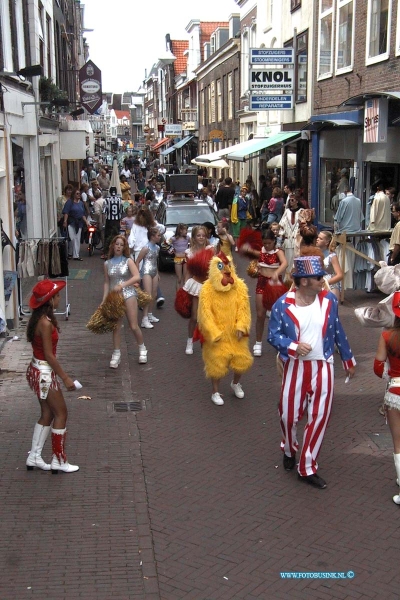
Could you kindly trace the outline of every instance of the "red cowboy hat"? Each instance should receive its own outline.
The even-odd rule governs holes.
[[[398,317],[400,317],[400,291],[396,291],[395,293],[394,291],[392,302],[392,307],[394,314]]]
[[[65,287],[66,283],[65,281],[55,281],[46,279],[37,283],[34,287],[32,291],[32,295],[30,299],[29,304],[30,308],[35,309],[41,306],[47,302],[61,290]]]

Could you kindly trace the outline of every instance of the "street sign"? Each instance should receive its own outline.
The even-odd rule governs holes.
[[[284,90],[286,91],[293,90],[294,86],[294,69],[274,68],[262,70],[252,68],[250,71],[250,89],[255,91],[264,90]]]
[[[164,126],[164,130],[165,136],[180,137],[182,136],[182,125],[180,124],[167,124]]]
[[[258,49],[252,48],[250,51],[250,64],[264,65],[275,64],[294,64],[294,48],[267,49],[262,48]]]
[[[254,94],[250,96],[249,103],[249,111],[272,110],[289,110],[293,109],[293,95],[270,95],[262,94],[258,95]]]

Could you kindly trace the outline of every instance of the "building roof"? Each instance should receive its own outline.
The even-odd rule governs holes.
[[[117,119],[120,120],[125,119],[123,118],[130,120],[130,112],[128,111],[119,110],[115,110],[115,114]]]
[[[229,27],[229,22],[206,22],[200,21],[200,46],[201,52],[203,49],[203,44],[210,41],[211,34],[219,27],[223,27],[225,28]]]
[[[186,72],[187,68],[187,56],[183,55],[185,51],[188,50],[189,44],[189,40],[171,40],[171,50],[176,59],[174,63],[174,74],[179,75]]]

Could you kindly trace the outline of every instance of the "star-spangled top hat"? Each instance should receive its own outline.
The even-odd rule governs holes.
[[[327,273],[323,268],[322,259],[318,256],[302,256],[294,259],[294,271],[291,277],[302,278],[323,276]]]

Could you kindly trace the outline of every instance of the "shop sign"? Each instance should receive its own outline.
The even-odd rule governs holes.
[[[266,65],[273,64],[294,64],[294,48],[269,49],[263,48],[258,49],[252,48],[250,51],[250,64]]]
[[[294,87],[294,69],[276,68],[272,68],[270,69],[260,70],[250,69],[250,89],[255,91],[264,90],[280,90],[291,91]]]
[[[251,111],[272,110],[293,110],[293,95],[278,95],[262,94],[258,95],[256,94],[252,94],[249,99],[249,108]]]
[[[195,121],[189,121],[187,122],[183,122],[182,125],[182,129],[185,131],[193,131],[197,129],[197,122]]]
[[[79,83],[81,103],[84,108],[92,115],[99,109],[102,104],[102,90],[101,71],[90,59],[79,71]]]
[[[182,136],[182,124],[166,124],[164,127],[164,132],[165,136],[180,137]]]
[[[225,138],[224,131],[222,130],[215,130],[217,129],[210,131],[209,136],[209,140],[214,142],[218,142],[224,140]]]
[[[385,143],[387,139],[388,109],[388,98],[376,98],[365,101],[364,118],[364,143]]]

